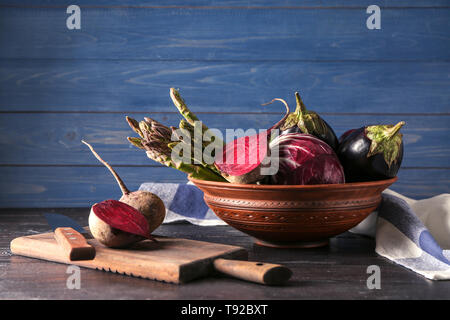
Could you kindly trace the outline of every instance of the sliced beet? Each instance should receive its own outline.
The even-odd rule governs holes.
[[[127,204],[116,200],[105,200],[92,206],[92,212],[101,220],[106,223],[111,227],[122,231],[141,236],[148,239],[152,239],[149,230],[149,225],[144,215],[134,208]]]
[[[149,232],[152,232],[161,225],[165,217],[166,211],[163,201],[156,195],[150,192],[139,190],[131,192],[120,177],[112,167],[104,160],[100,156],[89,143],[88,143],[83,140],[81,142],[88,146],[95,157],[108,168],[116,180],[122,192],[122,197],[118,200],[131,206],[144,215],[149,225]],[[127,117],[127,121],[131,123],[136,120]]]
[[[269,144],[268,140],[273,130],[278,128],[283,122],[289,114],[289,107],[285,101],[281,99],[275,99],[270,102],[277,101],[282,101],[286,108],[286,113],[282,119],[270,128],[256,135],[240,137],[226,144],[221,154],[216,155],[215,160],[215,167],[221,172],[222,176],[230,182],[243,184],[254,183],[265,177],[260,173],[262,162],[269,153]]]
[[[263,159],[266,157],[268,148],[267,139],[268,130],[260,134],[252,136],[247,136],[238,138],[226,145],[220,162],[216,157],[216,166],[228,180],[237,183],[251,183],[256,181],[259,179],[259,175],[256,171],[259,167]],[[250,174],[254,171],[254,175]]]

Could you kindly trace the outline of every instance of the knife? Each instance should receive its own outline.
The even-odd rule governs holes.
[[[44,213],[45,217],[49,225],[54,230],[54,236],[60,247],[69,260],[73,261],[78,260],[92,260],[95,256],[95,248],[87,243],[86,239],[92,239],[93,237],[82,227],[74,220],[64,215],[52,213]]]

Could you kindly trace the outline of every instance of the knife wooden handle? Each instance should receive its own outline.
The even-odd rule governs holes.
[[[225,274],[244,280],[269,285],[280,285],[286,283],[290,278],[293,272],[288,268],[278,264],[271,264],[267,263],[233,260],[219,258],[213,261],[215,269]]]
[[[72,228],[68,227],[61,227],[55,229],[54,234],[55,234],[55,238],[59,245],[63,250],[65,254],[71,261],[78,260],[90,260],[94,259],[95,255],[95,248],[88,243],[82,234]]]

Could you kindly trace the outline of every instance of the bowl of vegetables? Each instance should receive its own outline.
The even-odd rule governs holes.
[[[130,143],[146,152],[147,157],[169,167],[185,172],[189,180],[204,192],[204,200],[217,216],[231,226],[255,238],[258,244],[275,247],[314,247],[326,245],[330,238],[351,229],[367,217],[380,204],[382,191],[394,183],[403,158],[403,144],[400,130],[405,123],[402,121],[396,124],[376,124],[348,130],[338,138],[330,125],[317,113],[306,108],[299,94],[295,92],[296,106],[295,112],[290,112],[287,102],[282,99],[274,99],[267,104],[277,101],[284,104],[286,111],[280,120],[270,128],[253,135],[240,137],[224,143],[218,135],[211,134],[209,128],[189,109],[177,90],[171,88],[170,97],[183,117],[178,127],[167,127],[153,119],[147,118],[140,122],[127,117],[128,124],[140,137],[128,137]],[[213,161],[204,161],[201,156],[214,149]],[[181,150],[183,157],[172,157]],[[206,135],[210,138],[205,141],[198,138]],[[191,152],[193,145],[200,148]]]
[[[189,178],[196,186],[204,192],[204,199],[206,203],[218,217],[229,225],[255,238],[257,244],[274,247],[314,247],[327,245],[330,238],[353,228],[377,208],[381,200],[381,192],[398,179],[396,178],[376,181],[338,184],[303,185],[273,185],[239,184],[201,180]]]

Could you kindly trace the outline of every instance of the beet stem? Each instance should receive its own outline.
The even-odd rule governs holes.
[[[262,106],[264,106],[270,104],[271,104],[276,101],[280,101],[281,102],[285,105],[286,109],[286,113],[283,118],[270,128],[269,129],[270,131],[279,127],[286,119],[290,113],[290,109],[286,101],[282,99],[278,98],[275,98],[270,101],[266,103],[262,104]]]
[[[130,192],[128,188],[126,186],[123,181],[113,168],[97,154],[91,145],[83,140],[81,140],[81,142],[88,146],[96,158],[104,165],[108,168],[113,175],[119,185],[120,188],[124,196],[125,195],[130,193]]]

